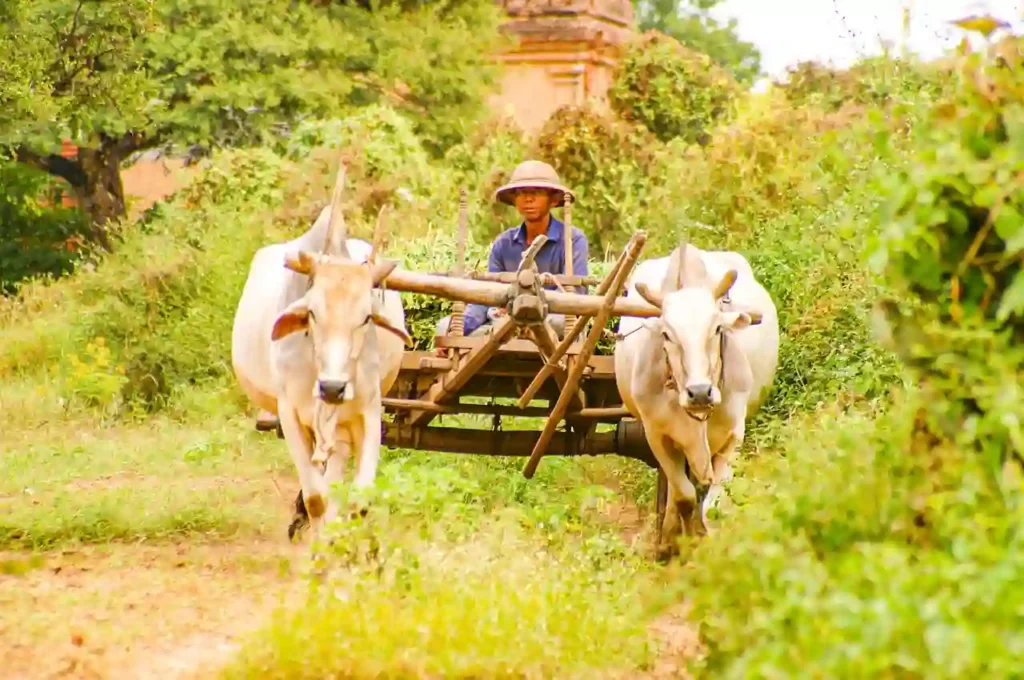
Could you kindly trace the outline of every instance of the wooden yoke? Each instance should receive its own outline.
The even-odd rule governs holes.
[[[594,318],[594,322],[578,356],[570,369],[567,383],[563,388],[525,467],[523,473],[526,478],[532,478],[541,458],[545,453],[557,426],[564,416],[577,389],[583,373],[603,332],[604,327],[629,274],[632,270],[646,241],[646,233],[638,232],[628,244],[623,261],[617,270],[606,293],[601,307]]]

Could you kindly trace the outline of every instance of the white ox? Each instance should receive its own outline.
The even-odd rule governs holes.
[[[616,382],[625,407],[642,422],[650,446],[668,480],[669,501],[662,529],[661,556],[672,554],[682,522],[688,535],[705,531],[702,507],[712,484],[719,484],[731,478],[730,462],[744,439],[746,417],[756,410],[772,384],[777,364],[779,339],[777,313],[770,295],[757,281],[747,260],[737,252],[705,251],[684,243],[668,257],[641,262],[630,278],[627,295],[639,295],[663,311],[658,319],[622,318],[619,327],[620,340],[614,351]]]
[[[255,253],[236,313],[232,336],[232,367],[243,390],[258,407],[277,414],[301,484],[295,520],[289,530],[289,536],[310,517],[315,531],[338,512],[328,493],[329,485],[343,477],[350,450],[356,453],[358,464],[354,485],[367,486],[375,480],[381,442],[382,399],[398,376],[405,342],[409,342],[400,293],[373,289],[396,267],[396,262],[379,262],[366,241],[346,238],[337,194],[306,233],[291,241],[264,247]],[[330,223],[335,212],[342,228]],[[319,254],[327,242],[329,255]]]

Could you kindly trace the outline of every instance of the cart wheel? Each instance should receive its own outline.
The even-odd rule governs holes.
[[[658,474],[656,496],[656,544],[660,546],[662,537],[662,528],[667,507],[668,495],[668,488],[667,477],[659,465]]]

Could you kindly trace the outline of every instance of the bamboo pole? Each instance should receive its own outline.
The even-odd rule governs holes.
[[[572,397],[575,393],[580,380],[601,335],[607,319],[612,312],[618,295],[639,254],[640,244],[644,242],[645,237],[641,237],[634,248],[630,248],[622,267],[617,271],[611,284],[595,317],[594,323],[584,343],[580,353],[573,364],[566,384],[562,390],[554,407],[523,471],[524,476],[528,479],[532,477],[554,434],[558,424],[567,410]]]
[[[524,392],[518,403],[519,408],[525,408],[555,369],[555,366],[561,359],[589,321],[593,318],[593,314],[584,314],[579,319],[576,325],[571,331],[567,331],[561,341],[540,371]],[[646,237],[645,232],[637,232],[624,249],[616,263],[596,291],[596,295],[605,295],[610,287],[619,270],[623,267],[629,254],[635,250],[634,262],[639,256],[639,252],[645,243]]]
[[[572,194],[568,191],[564,193],[564,228],[563,239],[564,249],[564,274],[568,276],[574,276],[573,253],[572,214],[573,198]],[[567,335],[572,332],[577,322],[576,316],[571,314],[565,315],[564,333]]]
[[[459,192],[459,208],[457,240],[456,275],[462,277],[465,271],[465,252],[467,233],[468,209],[467,191],[463,186]],[[449,334],[457,336],[464,336],[464,322],[465,302],[457,299],[453,305]]]

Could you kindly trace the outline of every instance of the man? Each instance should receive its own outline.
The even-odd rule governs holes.
[[[495,199],[516,208],[523,220],[520,224],[505,231],[492,243],[488,265],[488,272],[515,272],[520,264],[523,253],[539,235],[544,234],[548,240],[537,255],[535,261],[540,273],[565,274],[565,224],[550,214],[552,208],[562,206],[567,188],[562,185],[556,172],[549,164],[530,159],[516,167],[509,182],[495,192]],[[504,308],[491,308],[478,304],[468,304],[464,313],[464,334],[477,336],[489,333],[495,319],[507,313]],[[588,245],[584,233],[575,227],[571,230],[573,275],[587,276]],[[547,320],[552,329],[561,337],[564,332],[564,314],[550,314]],[[450,315],[440,320],[437,327],[437,335],[446,335],[450,322]],[[585,287],[579,286],[578,292],[586,292]]]

